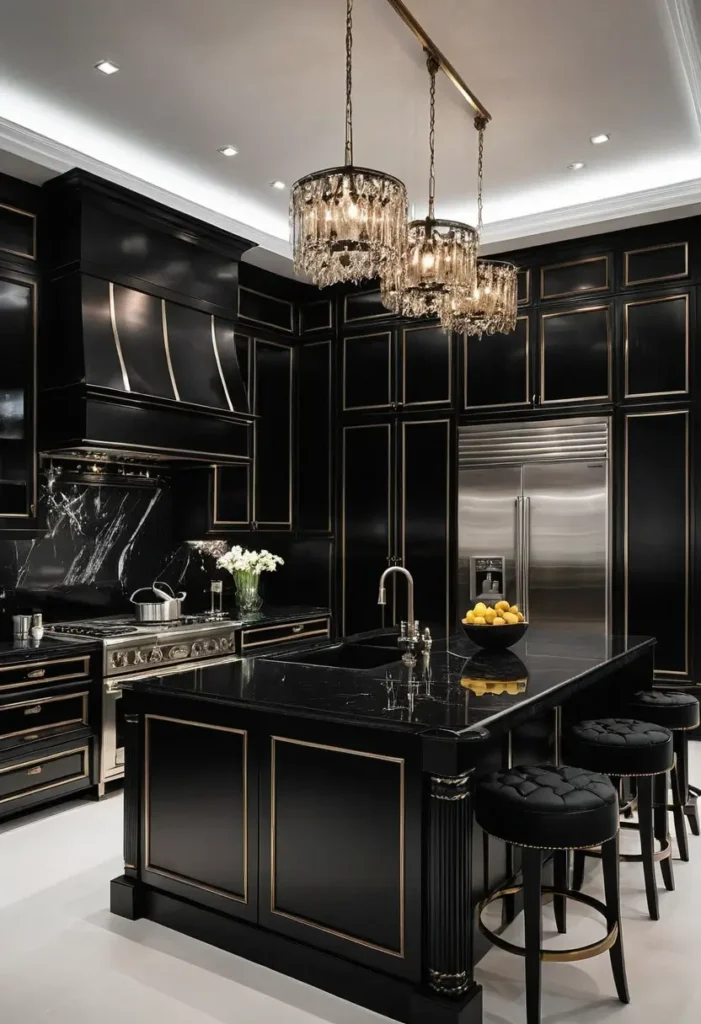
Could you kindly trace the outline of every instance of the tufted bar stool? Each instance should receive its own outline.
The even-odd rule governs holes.
[[[492,893],[478,907],[479,929],[500,949],[525,957],[527,1024],[539,1024],[541,995],[541,961],[569,961],[585,959],[609,950],[617,994],[623,1003],[629,1002],[622,941],[620,912],[618,842],[619,812],[617,791],[606,776],[585,769],[547,765],[512,768],[488,775],[478,783],[475,798],[475,819],[485,832],[509,844],[523,848],[523,885]],[[603,915],[607,923],[607,934],[603,940],[577,949],[542,950],[542,896],[544,892],[554,894],[556,920],[560,931],[565,931],[565,905],[568,898],[585,904]],[[605,903],[569,889],[567,880],[570,850],[600,845],[605,887]],[[524,897],[525,943],[523,947],[508,942],[485,925],[482,918],[483,911],[492,901],[515,896],[522,888]],[[555,887],[542,886],[543,851],[555,851]]]
[[[629,718],[608,718],[584,721],[574,726],[564,738],[563,758],[567,763],[619,778],[633,778],[636,784],[638,811],[638,823],[624,821],[620,827],[638,830],[640,834],[641,854],[620,854],[624,861],[642,862],[649,913],[652,919],[659,920],[659,905],[655,874],[655,862],[660,863],[664,884],[669,891],[674,889],[671,851],[666,804],[668,777],[674,763],[672,732],[658,725]],[[583,885],[585,856],[601,856],[597,850],[578,851],[574,858],[573,888],[578,891]],[[655,852],[655,838],[661,848]]]
[[[697,805],[698,790],[689,786],[688,767],[688,732],[697,728],[700,722],[700,708],[698,698],[690,693],[671,690],[640,691],[632,699],[629,710],[632,715],[664,727],[672,731],[675,761],[671,775],[672,803],[670,808],[673,812],[677,842],[681,859],[688,862],[689,854],[685,818],[685,813],[689,818],[692,831],[699,836],[699,825]]]

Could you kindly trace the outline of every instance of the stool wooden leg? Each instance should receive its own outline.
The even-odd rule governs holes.
[[[540,956],[542,941],[541,887],[542,883],[542,853],[539,849],[523,848],[524,912],[525,934],[526,1001],[527,1008],[526,1024],[540,1024],[541,988],[541,965]]]
[[[561,891],[567,890],[569,886],[570,866],[570,853],[568,849],[554,852],[554,888]],[[566,897],[555,894],[553,898],[554,913],[558,932],[565,933],[567,929],[567,902]]]
[[[653,781],[654,799],[654,831],[655,837],[663,847],[670,844],[669,827],[669,820],[667,806],[669,783],[669,776],[667,772],[655,776]],[[670,891],[674,890],[675,886],[673,874],[673,863],[670,849],[670,856],[660,861],[660,867],[666,889]]]
[[[648,776],[638,778],[638,801],[639,829],[642,859],[648,907],[650,916],[654,920],[659,920],[659,906],[654,865],[653,793],[653,778]]]
[[[692,833],[695,837],[701,835],[701,824],[699,820],[698,805],[698,797],[701,796],[701,792],[696,787],[689,785],[689,798],[685,807],[685,813],[689,821]]]
[[[683,789],[682,776],[677,762],[671,772],[672,792],[672,802],[675,830],[680,859],[685,862],[689,861],[688,839],[684,809],[686,802]]]
[[[618,923],[618,936],[616,941],[609,951],[613,974],[618,996],[621,1002],[626,1003],[630,1002],[624,957],[620,905],[619,839],[618,835],[602,845],[602,859],[608,927],[612,928],[614,924]]]
[[[586,862],[586,857],[584,852],[579,850],[575,850],[573,861],[573,876],[572,887],[574,891],[580,892],[583,886]]]

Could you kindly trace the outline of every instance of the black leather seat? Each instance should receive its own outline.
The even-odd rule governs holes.
[[[520,767],[494,773],[484,778],[477,788],[475,810],[476,817],[483,829],[493,836],[509,843],[546,849],[569,849],[598,845],[614,837],[618,829],[618,806],[616,790],[606,776],[585,769],[543,765]]]
[[[697,803],[700,791],[689,784],[688,761],[688,732],[698,727],[701,719],[699,700],[693,693],[674,690],[653,690],[637,692],[631,700],[630,713],[662,726],[672,731],[675,757],[675,765],[671,774],[672,803],[670,808],[674,813],[675,829],[680,856],[683,861],[689,861],[689,851],[685,815],[689,820],[693,834],[698,836],[701,831]]]
[[[667,811],[668,778],[674,763],[673,737],[671,732],[661,725],[631,718],[608,718],[584,721],[574,726],[564,737],[563,756],[567,763],[618,778],[634,778],[636,785],[639,823],[624,822],[623,827],[640,829],[641,854],[622,854],[624,860],[642,862],[649,913],[654,920],[659,919],[659,905],[655,876],[655,862],[659,862],[666,888],[673,891],[674,885]],[[573,889],[581,889],[584,877],[584,859],[591,851],[575,853]],[[655,853],[654,839],[660,843],[660,849]]]
[[[673,742],[671,734],[667,729],[651,723],[630,718],[610,718],[584,721],[573,727],[565,739],[564,760],[568,763],[616,776],[651,776],[671,770],[673,763]]]
[[[475,819],[485,832],[510,844],[522,847],[523,884],[490,894],[478,907],[479,929],[498,947],[526,958],[526,1024],[540,1024],[541,961],[564,961],[584,959],[609,950],[618,997],[623,1002],[629,1002],[622,942],[618,877],[618,847],[619,809],[616,789],[605,775],[586,769],[546,764],[511,768],[488,775],[478,782],[475,795]],[[583,902],[605,916],[608,929],[606,937],[600,942],[572,950],[547,950],[542,948],[542,892],[552,893],[558,931],[566,931],[566,899]],[[601,846],[606,903],[569,889],[569,850]],[[524,897],[525,943],[523,947],[515,945],[487,927],[481,913],[493,900],[512,900],[522,887]],[[543,850],[554,850],[554,886],[542,886]]]

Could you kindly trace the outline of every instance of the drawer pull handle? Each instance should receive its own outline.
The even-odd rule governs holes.
[[[42,766],[37,766],[27,770],[27,776],[33,775],[37,775],[41,774],[42,770]]]
[[[46,669],[43,668],[39,669],[33,670],[27,673],[27,678],[30,679],[43,678],[46,673]]]
[[[28,742],[36,740],[39,738],[38,734],[31,734],[23,736],[24,742]]]
[[[302,625],[292,626],[292,632],[296,634],[303,632],[304,628],[304,626]]]
[[[42,709],[42,704],[36,704],[31,707],[27,708],[23,712],[25,716],[28,715],[32,715],[40,713]]]

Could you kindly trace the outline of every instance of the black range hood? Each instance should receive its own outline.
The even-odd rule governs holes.
[[[251,244],[79,171],[49,182],[53,266],[42,333],[41,396],[39,403],[39,446],[42,454],[66,457],[88,457],[224,464],[250,458],[252,417],[237,354],[234,326],[240,254]]]

